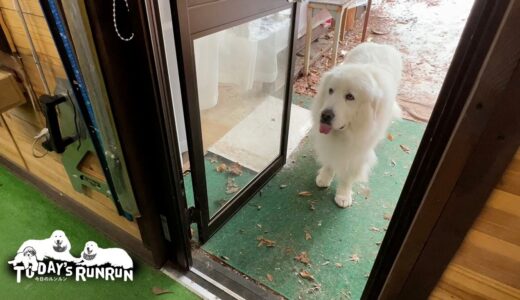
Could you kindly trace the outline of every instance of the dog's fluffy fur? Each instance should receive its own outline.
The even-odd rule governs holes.
[[[25,268],[28,268],[30,264],[34,272],[37,268],[37,261],[42,261],[47,258],[64,261],[73,262],[78,260],[70,254],[71,245],[65,233],[61,230],[55,230],[49,238],[41,240],[27,240],[20,246],[14,259],[8,262],[9,264],[16,265],[21,262],[23,263]]]
[[[88,266],[101,266],[107,264],[109,264],[114,267],[121,267],[125,269],[133,268],[133,262],[131,258],[125,250],[118,248],[100,248],[96,242],[90,241],[85,244],[84,249],[81,254],[82,261],[78,264]]]
[[[312,107],[313,126],[311,133],[318,162],[322,165],[316,178],[316,184],[320,187],[328,187],[336,174],[338,182],[335,198],[336,205],[344,208],[352,204],[352,187],[354,183],[367,181],[371,168],[375,165],[377,158],[374,150],[379,141],[383,139],[392,120],[400,117],[401,111],[396,100],[402,69],[402,62],[400,53],[394,48],[390,46],[371,43],[364,43],[356,47],[348,53],[343,64],[334,68],[323,76]]]

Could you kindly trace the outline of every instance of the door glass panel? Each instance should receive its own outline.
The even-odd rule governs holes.
[[[210,217],[227,203],[244,187],[280,155],[284,104],[286,100],[287,74],[290,62],[290,54],[291,8],[196,39],[194,43],[194,51],[196,66],[199,104],[200,111]]]

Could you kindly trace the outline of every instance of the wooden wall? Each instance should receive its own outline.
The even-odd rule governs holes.
[[[463,243],[442,276],[430,297],[432,299],[520,299],[520,149],[519,149],[488,200],[484,208],[466,236]]]
[[[1,115],[0,122],[0,155],[15,163],[46,182],[61,192],[67,195],[105,219],[139,239],[140,234],[136,223],[128,221],[119,215],[111,200],[103,195],[89,192],[89,196],[75,191],[69,181],[68,177],[62,164],[60,155],[53,153],[49,153],[43,158],[33,157],[32,150],[33,137],[43,128],[29,103]],[[66,78],[65,71],[39,4],[39,0],[20,0],[23,12],[29,28],[32,39],[39,56],[43,70],[51,92],[55,89],[56,78]],[[0,0],[0,12],[14,43],[16,49],[21,56],[24,66],[34,90],[37,95],[44,94],[45,90],[32,57],[30,46],[22,25],[22,21],[14,7],[12,0]],[[42,154],[42,147],[36,147],[37,154]]]

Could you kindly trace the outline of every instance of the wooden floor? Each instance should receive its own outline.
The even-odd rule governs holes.
[[[471,229],[466,236],[464,241],[432,293],[430,299],[520,299],[520,150],[519,150],[488,200],[485,207]]]
[[[34,139],[44,125],[38,118],[28,101],[25,105],[15,108],[3,113],[0,119],[0,155],[22,167],[28,172],[44,181],[57,190],[73,199],[83,206],[140,240],[140,235],[137,224],[129,221],[119,215],[112,201],[103,195],[87,189],[82,193],[77,192],[72,186],[62,164],[60,155],[53,153],[48,153],[44,158],[36,158],[33,154],[32,146]],[[42,69],[51,92],[55,89],[56,78],[66,78],[64,69],[38,0],[21,0],[21,5],[32,39],[41,62]],[[30,50],[29,41],[25,34],[22,21],[14,7],[12,0],[0,0],[0,16],[3,21],[3,29],[7,31],[13,46],[20,55],[27,77],[38,97],[46,92]],[[100,180],[104,180],[104,176],[95,165],[97,158],[91,158],[82,162],[87,172]],[[41,146],[36,144],[36,155],[43,154]]]

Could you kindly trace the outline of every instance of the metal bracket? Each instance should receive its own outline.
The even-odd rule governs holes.
[[[188,215],[189,222],[190,224],[194,223],[198,223],[201,219],[201,213],[199,209],[195,207],[191,206],[193,207],[189,207],[187,211]]]

